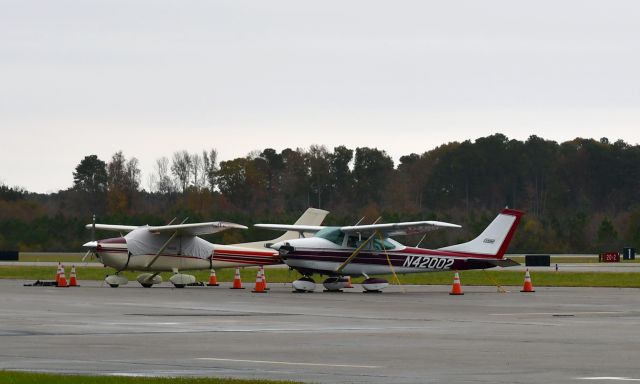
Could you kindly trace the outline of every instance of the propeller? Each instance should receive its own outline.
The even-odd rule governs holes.
[[[277,250],[281,256],[284,256],[291,252],[293,252],[295,249],[290,243],[286,242],[277,249]]]

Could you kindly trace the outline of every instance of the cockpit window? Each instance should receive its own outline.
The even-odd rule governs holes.
[[[356,248],[360,246],[364,240],[362,240],[360,236],[353,236],[353,235],[348,237],[347,246],[348,247],[352,248]]]
[[[390,250],[395,248],[396,246],[392,243],[386,239],[381,241],[378,237],[378,239],[373,239],[372,242],[372,248],[375,250],[384,250],[382,249]]]
[[[385,249],[388,250],[396,249],[396,245],[386,239],[381,241],[379,238],[373,238],[367,245],[364,249],[377,250],[381,251]],[[355,235],[348,236],[347,246],[352,248],[356,248],[360,246],[367,238]]]
[[[337,245],[341,246],[345,235],[339,228],[331,227],[327,227],[329,228],[324,228],[316,233],[315,237],[323,238],[332,242]]]

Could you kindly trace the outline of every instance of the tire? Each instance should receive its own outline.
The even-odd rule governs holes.
[[[150,288],[154,285],[152,284],[142,284],[141,283],[142,287],[146,288]]]
[[[174,284],[175,288],[184,288],[185,286],[185,284]]]
[[[110,287],[115,288],[119,287],[119,284],[110,284],[109,283]]]

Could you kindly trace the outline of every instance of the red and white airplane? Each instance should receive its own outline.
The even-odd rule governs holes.
[[[390,238],[392,236],[418,234],[442,228],[460,228],[459,225],[436,221],[426,221],[332,227],[320,226],[265,224],[256,224],[256,227],[278,230],[295,231],[302,233],[315,233],[313,237],[287,240],[273,244],[271,248],[279,251],[282,261],[291,268],[300,272],[304,277],[293,282],[294,289],[301,292],[311,292],[315,290],[315,282],[311,277],[314,273],[330,276],[323,283],[326,289],[332,291],[339,290],[347,286],[349,280],[344,276],[364,276],[363,288],[368,291],[380,291],[388,286],[388,281],[378,278],[370,278],[369,275],[417,273],[451,270],[481,269],[519,265],[514,260],[503,258],[523,214],[520,210],[504,209],[498,215],[478,237],[468,242],[432,250],[405,246]]]
[[[281,264],[279,253],[275,250],[267,247],[271,244],[297,238],[300,231],[288,232],[276,239],[266,242],[257,242],[227,245],[213,244],[199,237],[201,235],[217,233],[229,229],[247,229],[246,226],[227,222],[217,221],[216,222],[171,224],[162,226],[138,226],[99,224],[87,224],[87,228],[119,232],[121,236],[85,243],[84,247],[90,248],[87,254],[93,252],[101,263],[116,270],[115,274],[106,277],[105,281],[112,287],[128,284],[128,279],[118,273],[125,270],[146,272],[139,275],[136,280],[144,287],[150,287],[163,281],[160,272],[171,271],[175,274],[169,279],[177,288],[197,282],[193,275],[178,273],[180,271],[276,264]],[[316,226],[321,224],[328,212],[320,209],[308,208],[294,225],[302,226],[307,225]]]

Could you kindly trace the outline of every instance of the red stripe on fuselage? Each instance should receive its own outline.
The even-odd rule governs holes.
[[[235,258],[226,258],[222,257],[220,258],[214,258],[211,260],[218,262],[224,262],[241,264],[250,265],[266,265],[281,264],[280,260],[275,259],[253,260],[243,260]]]
[[[270,257],[275,256],[278,254],[275,252],[266,252],[254,251],[232,250],[223,249],[219,250],[214,250],[213,254],[215,255],[213,256],[220,254],[239,255],[246,256],[257,256]]]

